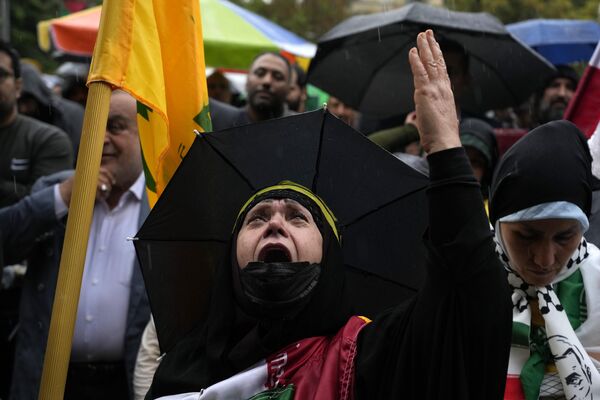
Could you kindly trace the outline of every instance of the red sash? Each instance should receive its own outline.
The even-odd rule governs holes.
[[[348,321],[344,327],[333,337],[314,337],[305,339],[292,343],[273,355],[267,358],[268,378],[266,385],[268,389],[294,384],[294,399],[309,399],[318,398],[323,400],[346,399],[352,399],[354,378],[355,358],[357,351],[357,340],[360,330],[370,321],[366,318],[353,316]]]

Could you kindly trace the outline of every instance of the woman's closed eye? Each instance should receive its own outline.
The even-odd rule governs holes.
[[[518,239],[525,241],[531,241],[535,239],[536,237],[536,235],[534,233],[521,231],[516,231],[515,233]]]
[[[573,239],[577,234],[574,232],[570,232],[561,234],[555,236],[555,241],[559,243],[566,243]]]

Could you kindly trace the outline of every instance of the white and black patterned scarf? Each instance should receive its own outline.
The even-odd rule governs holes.
[[[547,361],[556,365],[566,399],[600,399],[600,375],[575,333],[568,316],[555,291],[556,285],[563,281],[581,279],[580,265],[589,255],[586,241],[583,239],[565,267],[560,271],[551,284],[543,287],[536,287],[528,284],[512,269],[508,257],[501,244],[501,239],[497,233],[496,238],[497,244],[496,249],[508,273],[508,282],[512,289],[513,315],[513,343],[511,349],[509,373],[519,373],[526,400],[538,399]],[[532,331],[530,301],[537,298],[540,312],[545,322],[545,329],[538,331]]]

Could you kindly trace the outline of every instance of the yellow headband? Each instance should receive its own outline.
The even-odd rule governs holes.
[[[262,194],[276,190],[291,190],[301,194],[311,199],[320,209],[326,220],[339,243],[340,241],[339,234],[336,225],[337,220],[332,212],[322,199],[313,193],[308,188],[290,181],[283,181],[275,185],[260,190],[248,199],[240,210],[235,221],[239,220],[240,216],[255,199]],[[236,222],[235,226],[237,226]]]

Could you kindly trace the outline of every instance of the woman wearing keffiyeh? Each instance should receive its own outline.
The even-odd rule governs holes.
[[[508,272],[508,278],[512,291],[513,313],[513,333],[505,400],[566,399],[600,399],[600,251],[593,245],[586,242],[583,236],[589,225],[588,218],[591,206],[591,158],[585,137],[574,125],[566,121],[555,121],[536,128],[511,148],[500,162],[493,181],[490,205],[490,219],[495,228],[497,250]]]

